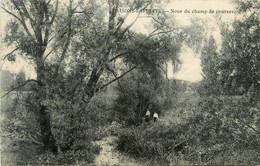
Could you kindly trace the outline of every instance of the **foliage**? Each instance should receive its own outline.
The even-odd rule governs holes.
[[[33,90],[37,93],[35,96],[37,99],[33,102],[38,103],[34,111],[37,112],[38,118],[40,122],[40,129],[45,150],[49,150],[56,151],[55,141],[52,134],[51,129],[49,115],[47,111],[47,106],[43,104],[46,99],[46,90],[45,65],[48,54],[46,54],[49,45],[52,38],[52,29],[58,9],[58,1],[55,2],[51,1],[20,1],[14,0],[8,1],[2,4],[2,9],[13,17],[7,24],[6,27],[6,32],[4,37],[4,41],[8,46],[16,48],[10,53],[6,55],[11,56],[17,52],[22,56],[31,61],[35,68],[37,79],[33,81],[36,82],[38,86]]]
[[[99,140],[105,137],[113,135],[118,136],[122,131],[123,133],[124,128],[125,128],[122,124],[115,121],[111,122],[113,123],[108,123],[108,124],[104,126],[100,126],[94,131],[96,131],[95,134],[95,140]]]
[[[39,129],[39,125],[38,121],[37,116],[34,111],[30,110],[30,108],[33,109],[33,105],[31,105],[26,101],[31,94],[22,92],[15,92],[8,95],[8,96],[1,100],[1,138],[2,142],[1,143],[2,147],[1,151],[2,157],[1,159],[3,164],[6,163],[6,165],[23,165],[34,158],[41,151],[43,146],[41,140]],[[27,103],[28,105],[24,104]]]
[[[191,133],[187,134],[186,131],[189,132],[194,131],[194,126],[187,123],[179,125],[173,124],[168,125],[159,121],[158,123],[153,123],[148,125],[144,124],[137,128],[133,128],[127,131],[121,133],[119,137],[118,144],[118,150],[125,152],[142,160],[148,160],[152,164],[176,164],[176,160],[180,159],[185,156],[187,163],[192,164],[196,163],[196,157],[194,158],[193,156],[196,151],[196,147],[192,147],[189,153],[187,147],[188,143],[194,143],[190,145],[196,146],[196,145],[192,136]],[[181,160],[184,161],[184,158]]]
[[[120,80],[117,85],[116,90],[118,94],[118,97],[116,101],[115,108],[114,107],[116,114],[119,118],[119,120],[128,123],[129,125],[133,125],[138,124],[142,121],[142,117],[144,117],[146,110],[149,109],[152,113],[156,112],[161,113],[164,108],[163,107],[166,103],[166,92],[164,89],[167,85],[163,78],[153,78],[153,73],[149,74],[144,72],[145,71],[140,72],[140,70],[136,70],[131,73],[126,77]]]
[[[133,129],[125,132],[119,137],[117,149],[118,147],[118,149],[131,155],[136,157],[148,159],[156,161],[156,160],[161,162],[155,164],[166,164],[167,162],[164,158],[165,150],[163,146],[162,147],[161,142],[152,141],[146,134],[143,130],[137,129]]]
[[[201,100],[201,107],[203,115],[200,119],[200,122],[205,128],[201,133],[203,137],[202,138],[204,148],[208,149],[207,155],[223,156],[223,152],[227,158],[222,158],[222,161],[228,163],[229,159],[236,153],[240,153],[241,149],[250,151],[255,153],[259,153],[259,151],[256,147],[258,146],[259,142],[259,129],[258,125],[259,117],[259,112],[258,114],[259,107],[251,106],[250,99],[249,97],[233,96],[235,97],[223,96],[215,97],[211,96]],[[252,163],[258,162],[256,158]],[[228,154],[231,150],[235,153],[232,153]]]
[[[101,119],[97,116],[100,112],[96,111],[103,111],[106,105],[109,100],[100,100],[100,105],[96,104],[90,104],[85,113],[81,113],[81,117],[75,117],[79,120],[83,121],[84,123],[68,125],[70,122],[68,117],[74,114],[78,110],[60,113],[64,110],[47,110],[52,112],[51,122],[52,124],[52,131],[60,151],[54,154],[49,152],[43,152],[43,147],[38,117],[35,111],[37,106],[35,103],[35,96],[32,92],[25,94],[23,92],[19,92],[18,97],[13,94],[14,99],[6,99],[10,102],[1,103],[7,107],[1,107],[3,120],[1,122],[1,129],[4,133],[2,139],[4,140],[3,145],[3,151],[4,155],[3,162],[8,162],[9,158],[5,155],[11,154],[13,162],[16,162],[22,164],[70,164],[74,164],[78,162],[83,163],[91,163],[93,160],[95,155],[99,152],[100,148],[90,142],[98,136],[95,130],[97,129],[98,125],[107,123],[108,119]],[[70,145],[71,139],[73,139],[73,145]],[[27,156],[23,155],[27,153]],[[82,126],[78,125],[82,124]]]
[[[212,36],[210,36],[210,37],[202,49],[201,54],[201,63],[203,74],[203,80],[201,84],[201,89],[205,89],[206,91],[207,92],[200,91],[201,94],[204,94],[203,93],[207,95],[214,94],[218,95],[221,91],[218,78],[219,66],[218,67],[220,59],[218,53],[217,54],[217,49],[216,42]]]
[[[157,123],[153,124],[142,124],[141,126],[132,128],[126,131],[122,131],[119,137],[118,144],[118,149],[139,158],[141,160],[149,160],[152,164],[156,163],[185,164],[217,164],[255,164],[259,163],[259,151],[257,147],[259,146],[259,111],[260,107],[251,106],[250,101],[250,97],[246,96],[219,96],[201,97],[196,101],[191,99],[192,93],[177,102],[177,109],[164,115],[170,119],[164,118]],[[178,109],[187,109],[187,116]],[[188,102],[192,102],[189,107]],[[149,153],[150,150],[154,153]],[[188,101],[184,98],[190,99]]]
[[[259,47],[259,9],[259,3],[253,0],[248,1],[236,1],[238,11],[242,16],[235,20],[231,25],[223,22],[220,23],[221,27],[222,45],[218,52],[214,39],[211,37],[205,45],[202,51],[202,65],[204,76],[202,83],[198,91],[201,95],[199,103],[199,110],[197,110],[202,115],[198,115],[199,123],[204,128],[200,134],[201,143],[205,160],[209,164],[235,164],[240,163],[251,164],[255,164],[259,162],[259,158],[254,155],[259,154],[259,150],[255,147],[259,146],[259,127],[258,123],[259,119],[259,63],[259,59],[257,47]],[[239,154],[244,161],[238,158]],[[249,156],[245,160],[245,155]],[[245,152],[241,152],[242,148]]]
[[[215,51],[217,50],[216,45],[212,36],[206,43],[202,52],[202,64],[203,72],[205,77],[203,82],[205,87],[209,93],[216,94],[220,93],[223,94],[237,94],[254,93],[254,99],[260,99],[256,96],[259,96],[259,82],[260,76],[259,65],[260,60],[258,55],[259,53],[258,47],[259,49],[259,9],[259,3],[253,0],[248,1],[237,1],[237,8],[241,18],[236,19],[232,24],[221,22],[220,25],[222,40],[222,45],[219,52]]]
[[[152,86],[159,85],[159,78],[165,70],[162,66],[170,60],[174,63],[178,63],[178,55],[180,51],[181,42],[180,38],[165,30],[168,28],[163,22],[156,22],[157,28],[150,35],[141,35],[130,30],[136,20],[127,26],[125,22],[128,15],[122,17],[118,10],[119,6],[127,5],[138,12],[154,4],[150,1],[139,1],[120,3],[117,1],[109,1],[106,6],[102,2],[70,1],[64,4],[57,1],[21,1],[13,0],[2,4],[2,9],[13,17],[8,23],[6,27],[6,33],[4,40],[8,46],[16,48],[7,56],[20,55],[30,61],[34,65],[37,76],[36,80],[34,80],[37,84],[34,95],[35,99],[31,99],[32,103],[36,103],[33,111],[37,113],[40,124],[40,129],[45,150],[51,150],[56,153],[59,148],[63,151],[71,149],[76,135],[82,139],[89,136],[84,133],[86,128],[91,128],[94,124],[94,119],[98,125],[104,125],[107,121],[111,121],[112,117],[103,121],[99,119],[107,118],[103,114],[97,113],[104,109],[108,112],[109,108],[95,98],[92,100],[95,95],[103,90],[110,84],[122,78],[134,69],[141,68],[154,80],[158,81]],[[108,13],[108,22],[104,19],[106,12]],[[92,120],[87,118],[88,116],[93,117],[97,117]],[[160,106],[154,102],[154,106]]]

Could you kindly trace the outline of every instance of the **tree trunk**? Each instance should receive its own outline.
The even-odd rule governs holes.
[[[47,112],[46,106],[42,105],[40,105],[39,109],[40,125],[41,132],[43,144],[44,144],[44,150],[49,151],[49,150],[53,152],[57,152],[57,148],[53,135],[51,131],[50,118],[50,116]]]
[[[49,150],[53,152],[57,152],[57,148],[51,129],[51,125],[50,116],[48,112],[47,111],[47,107],[44,101],[46,101],[46,91],[45,72],[44,61],[40,59],[37,63],[37,82],[38,80],[37,94],[38,98],[37,103],[39,111],[39,121],[42,138],[43,143],[44,145],[44,149],[48,151]]]

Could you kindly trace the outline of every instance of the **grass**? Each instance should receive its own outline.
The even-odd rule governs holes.
[[[250,145],[246,146],[246,144],[242,142],[240,136],[244,138],[244,141],[253,142],[248,138],[254,138],[258,139],[255,134],[252,135],[252,131],[247,128],[243,128],[239,122],[237,127],[235,122],[230,123],[233,119],[225,119],[233,117],[232,112],[228,111],[235,108],[237,116],[239,113],[243,116],[246,112],[242,109],[248,109],[244,105],[246,101],[242,96],[223,96],[213,98],[213,102],[207,102],[211,99],[202,100],[195,94],[189,93],[191,94],[180,94],[175,108],[165,113],[158,123],[147,125],[146,124],[142,125],[137,128],[129,128],[120,133],[118,144],[118,149],[123,152],[135,157],[139,160],[146,160],[152,164],[190,165],[199,164],[215,165],[234,164],[260,164],[260,153],[259,149]],[[231,126],[238,135],[225,131],[224,125],[228,122]],[[212,106],[219,114],[214,116],[210,112],[211,106],[206,104],[212,104]],[[250,132],[246,135],[242,133],[238,134],[241,129]],[[219,132],[216,128],[226,133]],[[176,146],[183,141],[183,143],[176,147]]]
[[[207,100],[201,100],[196,93],[181,93],[178,97],[175,107],[164,112],[159,118],[158,123],[143,124],[139,126],[125,127],[116,122],[111,122],[113,119],[111,108],[116,96],[111,96],[111,94],[102,94],[103,97],[98,96],[94,98],[89,107],[91,114],[91,125],[86,133],[94,133],[88,138],[91,140],[83,140],[87,144],[83,146],[82,142],[78,142],[80,147],[85,147],[75,151],[69,151],[58,154],[44,153],[39,155],[40,145],[33,144],[32,141],[17,136],[16,132],[3,132],[2,139],[2,163],[8,165],[14,165],[17,163],[25,164],[29,161],[39,164],[73,164],[78,163],[79,165],[90,164],[94,159],[95,155],[100,151],[100,147],[91,144],[90,141],[98,140],[110,135],[118,136],[117,147],[123,154],[131,156],[142,163],[148,165],[163,165],[176,164],[181,165],[208,164],[212,165],[235,164],[260,164],[260,152],[252,147],[243,147],[239,142],[235,142],[239,137],[235,137],[228,138],[226,133],[221,137],[216,138],[216,132],[210,126],[200,127],[199,121],[214,127],[213,122],[218,122],[214,120],[224,120],[231,112],[228,110],[239,108],[242,102],[238,100],[242,100],[240,96],[223,96],[219,99],[213,97],[213,107],[223,107],[223,109],[215,109],[221,113],[218,118],[208,116],[209,112],[205,112],[210,108],[206,104]],[[21,127],[23,123],[17,122],[29,122],[25,119],[22,121],[15,118],[26,114],[21,105],[17,111],[10,106],[15,105],[15,99],[18,97],[22,98],[22,93],[18,96],[13,92],[1,101],[2,106],[1,121],[2,126],[15,126],[15,124]],[[221,115],[228,115],[221,119]],[[94,122],[102,125],[93,125]],[[207,120],[206,116],[212,118]],[[231,146],[231,144],[236,144],[236,146]],[[103,111],[102,115],[98,114]],[[107,126],[108,123],[112,125]],[[246,113],[245,111],[239,112]]]

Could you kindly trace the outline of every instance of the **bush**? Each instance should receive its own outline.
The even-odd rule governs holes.
[[[174,126],[166,125],[163,123],[159,122],[154,124],[149,125],[143,124],[137,128],[133,128],[125,131],[120,134],[118,141],[118,146],[117,148],[121,151],[125,152],[135,157],[147,160],[152,164],[170,164],[172,156],[176,158],[181,156],[185,149],[185,145],[188,140],[183,137],[181,126]]]
[[[166,95],[167,93],[164,87],[167,84],[162,80],[156,79],[150,74],[140,71],[136,70],[128,74],[127,76],[120,79],[120,84],[118,84],[116,88],[116,92],[118,96],[114,105],[114,109],[118,118],[122,122],[126,122],[129,126],[136,125],[140,124],[148,108],[152,115],[154,112],[161,113],[164,107],[168,103],[170,103],[167,99]]]
[[[16,92],[12,92],[1,100],[1,146],[2,144],[1,155],[2,162],[5,165],[24,165],[34,158],[34,156],[38,155],[42,149],[42,145],[40,137],[39,127],[36,113],[31,106],[26,104],[29,96],[31,95],[30,93]]]
[[[250,99],[245,96],[210,96],[212,97],[201,98],[198,100],[199,104],[192,111],[188,109],[192,116],[187,117],[178,123],[171,121],[162,120],[157,123],[149,124],[144,124],[138,127],[126,130],[119,135],[118,146],[119,150],[139,158],[148,160],[152,163],[154,162],[158,162],[174,164],[208,164],[212,165],[217,164],[256,164],[260,162],[260,152],[258,148],[260,146],[259,133],[259,105],[254,105],[250,104]],[[149,160],[152,158],[158,159],[155,161]],[[166,114],[173,116],[173,114]]]
[[[196,117],[197,121],[196,124],[200,125],[201,129],[199,130],[197,139],[200,146],[201,156],[202,163],[209,164],[254,164],[260,162],[259,158],[254,156],[260,155],[260,152],[258,148],[256,148],[260,146],[260,129],[258,124],[260,117],[259,111],[259,107],[251,102],[249,97],[245,96],[228,96],[221,95],[217,96],[209,96],[201,97],[199,107],[196,111],[198,112]],[[237,157],[241,155],[241,158]],[[244,160],[240,159],[244,158]]]
[[[2,143],[3,147],[2,152],[3,156],[2,161],[5,163],[20,163],[21,166],[31,162],[42,164],[59,163],[66,164],[75,163],[79,161],[89,163],[93,160],[95,155],[101,149],[91,144],[92,141],[98,137],[97,129],[100,125],[104,125],[110,121],[112,121],[112,116],[108,116],[110,113],[111,101],[114,99],[103,94],[93,98],[84,109],[73,107],[64,100],[59,100],[55,98],[51,100],[47,101],[48,106],[51,117],[51,125],[53,134],[57,144],[61,152],[57,154],[53,154],[49,152],[43,152],[43,147],[36,108],[35,102],[35,98],[32,93],[19,93],[19,95],[11,94],[1,101],[3,106],[1,111],[1,117]],[[16,165],[14,164],[6,164],[9,165]],[[103,111],[103,114],[99,113]]]

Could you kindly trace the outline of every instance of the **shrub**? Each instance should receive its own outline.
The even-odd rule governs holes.
[[[260,162],[260,152],[258,148],[260,143],[259,136],[259,106],[250,104],[250,99],[245,96],[210,96],[212,97],[200,98],[199,101],[199,105],[195,107],[191,116],[177,123],[163,120],[153,124],[144,124],[138,127],[122,132],[118,141],[118,149],[136,157],[148,159],[150,162],[159,162],[174,164],[208,164],[212,165],[217,164],[255,164]],[[150,158],[156,158],[157,161],[150,160]],[[172,116],[174,114],[168,114]]]
[[[246,96],[227,96],[222,95],[218,96],[209,96],[200,98],[200,104],[196,118],[198,119],[196,123],[202,127],[199,131],[197,139],[199,140],[200,149],[203,163],[210,164],[255,164],[257,160],[259,163],[259,158],[254,157],[260,154],[260,150],[256,147],[260,146],[260,129],[257,122],[259,121],[259,107],[251,103],[250,98]],[[238,155],[241,155],[241,158],[239,159]],[[240,159],[244,158],[244,160]]]
[[[36,113],[31,105],[27,105],[27,101],[31,93],[17,92],[8,94],[5,98],[1,99],[1,146],[2,144],[1,155],[2,162],[5,165],[24,165],[34,158],[33,157],[39,154],[42,149],[42,145],[40,137],[39,127],[37,119]]]
[[[127,76],[120,79],[120,83],[116,87],[116,92],[118,96],[114,105],[114,109],[118,117],[121,122],[125,122],[129,125],[138,125],[142,121],[142,117],[144,117],[146,110],[149,109],[151,113],[155,113],[153,112],[161,113],[165,104],[170,102],[166,100],[168,96],[166,98],[166,91],[163,87],[167,84],[162,80],[154,78],[151,73],[149,74],[142,71],[137,70],[128,74]]]
[[[118,149],[131,155],[143,159],[149,160],[150,163],[155,164],[170,164],[171,161],[169,156],[176,157],[180,156],[184,149],[184,145],[187,141],[183,136],[180,126],[169,126],[159,122],[154,124],[148,125],[145,124],[140,126],[137,128],[133,128],[129,130],[124,130],[119,137],[118,142]]]

